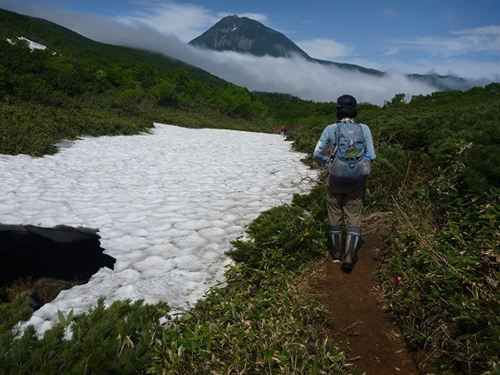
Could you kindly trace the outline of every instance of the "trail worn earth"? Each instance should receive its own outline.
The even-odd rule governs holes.
[[[340,267],[340,263],[334,263],[330,255],[325,257],[320,270],[311,283],[311,291],[324,305],[328,312],[328,323],[331,336],[345,352],[349,363],[353,368],[353,372],[367,375],[378,374],[403,374],[407,375],[420,374],[412,357],[405,347],[403,338],[388,314],[383,311],[380,301],[380,288],[376,273],[378,267],[377,250],[381,242],[380,237],[375,233],[365,235],[359,253],[358,260],[351,273],[343,273]]]

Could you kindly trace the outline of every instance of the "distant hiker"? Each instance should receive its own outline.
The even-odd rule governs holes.
[[[286,137],[287,131],[287,127],[288,126],[284,125],[280,127],[279,130],[280,134],[284,137]]]
[[[365,180],[370,171],[371,161],[376,158],[371,132],[368,126],[353,121],[357,114],[357,103],[355,97],[348,95],[342,95],[337,100],[337,122],[327,126],[323,131],[314,151],[314,158],[328,167],[327,194],[328,232],[331,242],[332,255],[335,261],[342,261],[342,269],[347,272],[351,271],[356,258],[356,253],[361,237],[361,214],[363,206]],[[343,223],[346,229],[345,241],[343,245]],[[327,149],[332,149],[331,155],[327,154]]]

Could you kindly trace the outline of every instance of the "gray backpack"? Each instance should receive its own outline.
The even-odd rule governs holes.
[[[331,180],[343,183],[348,183],[360,181],[366,178],[369,174],[371,165],[370,160],[364,157],[365,145],[365,141],[362,126],[355,122],[350,121],[337,123],[336,132],[336,139],[332,162],[330,162],[328,170]]]

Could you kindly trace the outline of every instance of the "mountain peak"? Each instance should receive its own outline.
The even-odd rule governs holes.
[[[245,17],[240,17],[236,15],[231,15],[223,18],[203,34],[192,40],[190,44],[196,46],[219,51],[232,51],[246,53],[250,53],[259,56],[269,55],[275,57],[288,57],[294,54],[297,54],[307,59],[311,59],[308,55],[294,43],[282,34],[270,28],[255,20]]]
[[[239,16],[235,15],[229,15],[224,17],[219,21],[228,21],[239,20],[240,18]]]

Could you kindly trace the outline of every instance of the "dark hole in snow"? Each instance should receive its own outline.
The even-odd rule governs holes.
[[[40,305],[53,299],[61,289],[66,289],[77,284],[85,283],[102,267],[113,269],[116,259],[103,253],[104,249],[100,245],[100,237],[97,229],[79,227],[75,228],[62,225],[51,228],[38,227],[30,225],[6,225],[0,224],[0,285],[3,295],[1,299],[6,300],[12,299],[13,289],[19,292],[26,291],[32,294],[33,299],[38,300],[34,305]]]

